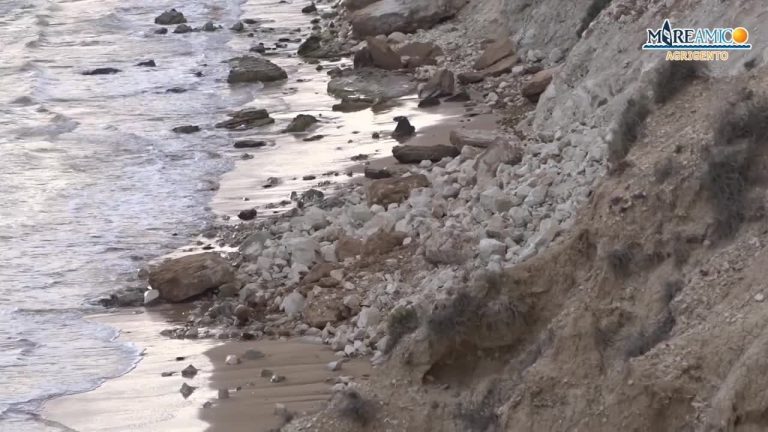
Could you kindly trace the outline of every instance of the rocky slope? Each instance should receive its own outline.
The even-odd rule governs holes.
[[[371,355],[379,370],[370,385],[341,388],[324,412],[289,423],[284,430],[522,431],[625,430],[758,431],[768,424],[762,371],[766,350],[763,273],[766,264],[765,177],[768,100],[764,58],[759,48],[708,67],[663,61],[663,56],[639,51],[647,27],[657,27],[665,17],[690,26],[744,25],[759,42],[761,5],[753,1],[549,1],[491,0],[460,5],[419,27],[438,25],[411,35],[388,34],[378,38],[390,44],[378,50],[370,39],[360,62],[397,52],[407,43],[430,41],[445,51],[430,65],[417,65],[412,72],[424,80],[443,67],[457,73],[467,92],[508,116],[513,130],[455,132],[456,156],[422,161],[405,175],[354,186],[335,198],[305,195],[306,206],[276,219],[233,228],[222,237],[238,248],[236,281],[218,289],[219,302],[201,308],[193,327],[176,331],[178,336],[208,325],[230,325],[223,335],[307,335],[319,337],[344,356]],[[393,25],[419,15],[409,6],[385,0],[353,3],[337,17],[336,34],[346,46],[357,45],[362,16],[383,10],[397,15]],[[466,35],[493,35],[495,43],[471,38]],[[514,50],[505,52],[506,34],[514,44]],[[508,61],[493,74],[487,69]]]

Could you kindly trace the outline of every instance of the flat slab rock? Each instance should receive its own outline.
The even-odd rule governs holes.
[[[457,156],[461,153],[455,146],[441,145],[426,146],[404,145],[400,146],[395,146],[392,150],[393,155],[400,163],[419,163],[425,160],[429,160],[433,162],[437,162],[447,157],[452,158]]]
[[[213,252],[190,255],[175,259],[168,260],[150,270],[149,283],[152,288],[158,290],[161,298],[171,302],[181,302],[227,283],[233,282],[235,278],[234,268],[218,254]]]
[[[387,35],[394,32],[411,33],[419,29],[427,29],[454,15],[466,5],[469,0],[379,0],[352,13],[350,19],[353,31],[358,37],[373,36],[381,34]]]
[[[330,80],[327,87],[328,94],[340,98],[358,98],[363,97],[380,101],[393,99],[416,93],[417,89],[417,84],[411,77],[404,73],[371,69],[344,70],[341,75]]]

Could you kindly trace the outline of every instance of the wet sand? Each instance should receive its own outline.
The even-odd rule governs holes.
[[[42,416],[79,432],[146,431],[200,432],[205,431],[240,432],[263,432],[280,425],[280,419],[274,413],[276,403],[284,404],[289,411],[302,413],[319,409],[329,399],[334,376],[352,376],[359,381],[370,370],[367,360],[357,360],[345,363],[339,372],[328,371],[327,363],[338,359],[330,349],[323,345],[300,340],[279,341],[225,342],[213,340],[172,340],[159,335],[159,331],[167,326],[166,317],[171,316],[181,317],[183,313],[167,310],[145,313],[139,310],[95,316],[91,318],[121,329],[121,339],[135,344],[144,350],[142,358],[135,369],[123,376],[107,382],[91,392],[54,399],[45,404]],[[248,349],[256,349],[266,356],[257,360],[243,359],[240,365],[226,365],[225,358],[232,353],[240,356]],[[268,369],[287,378],[283,383],[273,383],[260,376],[261,369]],[[184,382],[198,388],[187,400],[178,391]],[[180,371],[191,364],[200,370],[192,379],[181,377]],[[230,399],[218,400],[219,388],[230,388]],[[176,372],[172,377],[162,377],[163,372]],[[203,408],[207,401],[213,403],[209,408]]]

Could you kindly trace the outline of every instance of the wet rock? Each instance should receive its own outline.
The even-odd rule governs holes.
[[[186,24],[180,24],[174,29],[173,33],[178,34],[183,34],[195,31],[192,27]]]
[[[273,383],[278,383],[282,382],[286,380],[286,378],[287,377],[275,374],[270,378],[270,382]]]
[[[387,254],[398,247],[402,245],[403,241],[407,236],[405,233],[388,231],[381,229],[368,238],[364,244],[363,249],[363,255],[368,256],[374,256]]]
[[[247,56],[243,56],[228,60],[231,68],[227,80],[230,84],[239,83],[266,82],[272,82],[287,79],[287,73],[281,68],[267,59],[261,57]]]
[[[293,118],[288,126],[282,131],[285,133],[289,133],[304,132],[317,122],[317,117],[307,114],[300,114]]]
[[[359,37],[372,36],[396,32],[411,33],[419,29],[430,28],[436,24],[454,15],[466,4],[468,0],[380,0],[352,13],[350,17],[350,21],[355,35]]]
[[[146,67],[156,67],[156,64],[154,60],[153,59],[149,59],[151,60],[148,60],[137,63],[137,66]]]
[[[197,387],[189,386],[188,384],[184,383],[183,383],[179,391],[185,400],[186,399],[193,394]]]
[[[332,325],[344,319],[344,307],[339,298],[332,293],[327,288],[318,293],[312,293],[308,299],[303,314],[304,322],[313,327],[321,329],[325,327],[329,322]]]
[[[515,54],[515,47],[512,41],[507,36],[491,44],[485,49],[483,53],[475,62],[473,66],[475,70],[481,70],[486,69],[500,60]]]
[[[489,77],[495,77],[511,72],[513,66],[518,62],[518,58],[515,56],[509,56],[495,63],[489,67],[480,71],[484,78]]]
[[[395,118],[395,121],[397,121],[397,125],[392,135],[393,138],[398,140],[403,139],[409,138],[415,134],[415,127],[411,125],[407,117],[400,116]]]
[[[363,98],[343,98],[341,102],[332,106],[332,110],[338,112],[348,113],[360,111],[367,109],[373,106],[373,101]]]
[[[306,302],[305,298],[301,294],[297,292],[293,292],[284,298],[281,304],[281,309],[290,317],[294,317],[300,314],[304,310]]]
[[[484,80],[485,76],[483,73],[477,72],[463,72],[458,74],[457,78],[460,83],[465,85],[479,82]]]
[[[267,141],[259,140],[252,140],[246,139],[248,140],[239,140],[235,142],[233,146],[238,149],[251,148],[259,148],[267,146],[269,144]]]
[[[500,137],[496,134],[494,130],[474,129],[452,129],[449,135],[449,139],[451,144],[460,150],[465,146],[470,146],[480,148],[487,148]]]
[[[328,370],[333,372],[340,371],[342,367],[343,362],[341,361],[332,361],[327,364],[327,368]]]
[[[229,354],[231,355],[227,355],[225,359],[225,363],[228,365],[236,365],[240,363],[240,359],[235,355],[233,354]]]
[[[173,87],[166,90],[166,93],[172,93],[176,94],[185,93],[187,90],[183,88],[179,87]]]
[[[379,0],[344,0],[343,4],[347,9],[352,11],[364,8],[365,7]]]
[[[235,275],[234,270],[230,264],[216,253],[209,252],[200,254],[190,255],[165,261],[151,270],[149,276],[149,285],[158,290],[161,298],[171,302],[180,302],[201,294],[208,290],[217,288],[222,285],[234,281]]]
[[[184,134],[190,134],[195,133],[200,131],[200,127],[195,125],[186,125],[182,126],[179,126],[172,129],[173,133]]]
[[[365,167],[364,172],[364,177],[371,179],[383,179],[392,177],[392,173],[385,168],[380,169],[369,167]]]
[[[471,98],[467,92],[463,90],[458,93],[452,96],[445,99],[445,102],[467,102],[471,100]]]
[[[327,88],[328,93],[339,98],[351,97],[349,98],[363,97],[378,101],[384,101],[397,98],[415,93],[417,85],[411,76],[400,72],[388,71],[376,69],[359,69],[357,70],[345,70],[329,81]]]
[[[229,399],[230,396],[229,391],[227,388],[223,388],[218,390],[218,399],[221,400]]]
[[[402,61],[400,55],[395,52],[386,42],[376,38],[369,37],[366,38],[367,48],[370,53],[373,65],[376,67],[387,70],[396,70],[402,68]]]
[[[316,3],[311,3],[311,4],[302,8],[301,12],[305,14],[313,13],[317,12],[317,8],[315,4]]]
[[[262,369],[260,372],[260,377],[269,379],[270,378],[275,375],[273,371],[268,369]]]
[[[324,138],[324,135],[319,134],[308,137],[304,138],[303,137],[303,141],[308,142],[318,141]]]
[[[398,54],[404,57],[424,59],[434,60],[438,57],[444,55],[444,53],[441,47],[431,42],[423,42],[415,41],[413,42],[408,42],[397,49]]]
[[[478,247],[479,256],[484,260],[488,260],[491,256],[495,255],[503,257],[506,253],[507,246],[503,243],[499,241],[494,239],[487,238],[481,240]]]
[[[540,95],[545,91],[552,81],[555,74],[560,68],[556,66],[555,68],[545,69],[534,74],[530,81],[526,82],[521,89],[521,95],[534,103],[538,101]]]
[[[266,48],[263,43],[258,43],[257,45],[250,48],[249,51],[254,52],[261,54],[263,54],[266,52]]]
[[[407,38],[407,37],[404,33],[400,32],[393,32],[387,36],[387,42],[393,44],[400,44],[405,42]]]
[[[82,72],[83,75],[88,75],[86,76],[95,75],[102,75],[115,74],[121,72],[121,70],[119,69],[114,68],[110,67],[106,67],[104,68],[98,68],[91,70]]]
[[[460,151],[456,147],[447,145],[420,146],[406,145],[394,146],[392,152],[394,157],[401,163],[419,163],[426,160],[433,162],[438,162],[444,158],[453,158],[459,155]]]
[[[311,35],[300,45],[297,52],[301,56],[310,56],[314,53],[321,49],[321,38],[316,35]]]
[[[263,352],[253,349],[249,349],[243,354],[243,358],[247,360],[257,360],[261,359],[265,357],[265,355]]]
[[[299,207],[305,207],[311,204],[315,204],[321,202],[324,198],[324,194],[322,191],[312,188],[314,189],[310,189],[300,195],[297,200]]]
[[[419,174],[402,177],[384,179],[372,181],[368,187],[367,192],[367,201],[369,206],[376,204],[384,206],[394,203],[400,203],[406,200],[413,189],[420,188],[429,187],[430,183],[426,176]]]
[[[242,21],[238,21],[230,27],[230,31],[231,30],[235,32],[242,32],[245,30],[245,26],[243,22]]]
[[[353,58],[353,68],[356,69],[366,68],[370,68],[374,67],[374,62],[372,54],[368,47],[364,47],[354,53]]]
[[[164,27],[163,27],[155,30],[154,33],[160,35],[164,35],[168,33],[168,29]]]
[[[438,98],[453,95],[455,88],[455,80],[453,72],[446,69],[441,69],[434,74],[431,78],[422,88],[419,92],[419,97],[423,99],[434,98]]]
[[[263,126],[274,123],[274,119],[269,116],[267,110],[263,109],[258,109],[248,108],[228,114],[231,118],[215,125],[216,128],[223,128],[235,130],[245,130]]]
[[[181,372],[182,377],[187,378],[194,378],[197,374],[199,370],[191,364],[184,368]]]
[[[477,175],[477,181],[482,184],[495,178],[498,167],[502,164],[515,165],[521,162],[523,157],[523,152],[519,142],[515,140],[509,141],[502,139],[497,139],[476,159],[474,167]]]
[[[252,309],[244,305],[239,305],[235,308],[234,315],[241,324],[244,324],[248,322],[253,313]]]
[[[248,221],[252,220],[256,218],[258,214],[257,209],[253,208],[249,209],[243,210],[238,213],[238,217],[239,219],[244,221]]]
[[[205,32],[213,32],[217,30],[218,29],[212,21],[208,21],[202,26],[201,30]]]
[[[178,11],[175,9],[167,10],[158,16],[154,20],[155,24],[164,25],[173,25],[180,24],[188,22],[187,21],[182,12]]]
[[[163,372],[161,373],[161,377],[170,377],[176,374],[176,372],[170,371],[166,371],[168,372]]]

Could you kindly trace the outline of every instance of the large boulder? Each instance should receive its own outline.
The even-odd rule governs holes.
[[[394,203],[400,203],[406,200],[413,189],[428,187],[430,183],[426,176],[419,174],[402,177],[384,179],[372,181],[367,190],[367,199],[369,205],[379,204],[385,206]]]
[[[335,324],[345,318],[348,314],[347,308],[343,304],[341,295],[334,290],[325,289],[311,292],[308,297],[303,312],[304,321],[310,326],[321,329],[325,327],[328,323]]]
[[[491,44],[485,49],[483,53],[475,62],[473,66],[475,70],[480,70],[488,68],[500,60],[515,54],[515,46],[509,38],[502,38],[502,39]]]
[[[215,125],[216,128],[224,128],[234,130],[246,130],[271,124],[275,122],[266,109],[247,108],[228,114],[230,119],[220,122]]]
[[[353,11],[361,9],[366,7],[374,3],[379,0],[344,0],[343,4],[348,10]]]
[[[149,276],[149,283],[152,288],[158,290],[161,298],[171,302],[181,302],[210,290],[235,281],[235,270],[229,263],[216,253],[209,252],[200,254],[186,256],[166,261],[151,270]]]
[[[521,163],[523,156],[523,151],[518,140],[509,141],[499,138],[492,143],[481,155],[477,157],[474,167],[477,175],[477,180],[478,184],[484,184],[494,179],[498,168],[502,164],[515,165]]]
[[[180,24],[188,22],[181,12],[174,9],[170,9],[162,13],[162,14],[155,18],[155,23],[161,25],[175,25]]]
[[[237,83],[270,82],[287,79],[287,75],[286,71],[270,61],[261,57],[245,56],[230,59],[229,62],[231,69],[229,73],[228,80],[229,84]]]
[[[350,19],[353,30],[356,36],[360,37],[373,36],[381,34],[389,34],[397,31],[405,33],[414,32],[419,29],[427,29],[444,20],[454,16],[469,0],[380,0],[352,13]]]
[[[339,98],[349,98],[364,97],[381,102],[415,93],[417,88],[417,84],[412,77],[405,73],[379,70],[375,69],[360,69],[356,70],[346,70],[329,81],[327,88],[328,93]]]
[[[393,50],[386,41],[378,39],[369,36],[366,40],[368,50],[370,54],[373,66],[387,70],[396,70],[402,68],[402,63],[400,55]]]
[[[414,145],[402,145],[393,147],[392,152],[394,157],[401,163],[419,163],[425,160],[434,162],[438,162],[444,158],[453,158],[459,155],[460,151],[456,147],[447,145],[418,146]]]
[[[285,133],[295,133],[304,132],[308,129],[313,125],[318,122],[317,118],[311,115],[303,114],[298,114],[291,122],[283,131]]]
[[[526,82],[521,89],[521,94],[532,102],[537,102],[541,94],[545,91],[552,81],[554,76],[561,67],[554,67],[556,68],[551,68],[540,71],[533,75],[530,81]]]
[[[422,99],[433,98],[438,98],[452,95],[455,90],[455,78],[453,72],[446,69],[442,69],[435,72],[435,73],[430,79],[421,89],[418,96]]]

